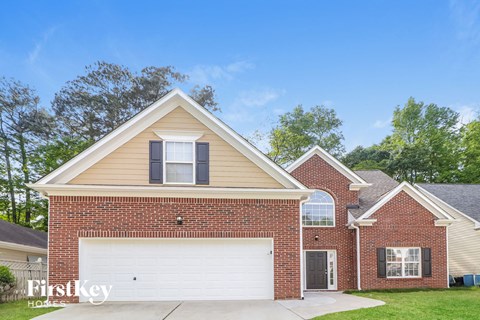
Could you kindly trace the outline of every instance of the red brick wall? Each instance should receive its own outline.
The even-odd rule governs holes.
[[[314,155],[293,171],[292,175],[310,189],[317,189],[329,192],[335,200],[335,227],[303,227],[303,245],[304,249],[313,250],[336,250],[337,254],[337,290],[356,289],[356,273],[355,232],[346,227],[348,220],[348,214],[346,206],[349,204],[358,204],[358,191],[349,191],[349,186],[352,182],[317,155]],[[315,235],[319,235],[319,240],[315,241]]]
[[[362,289],[406,288],[425,287],[443,288],[447,286],[446,227],[435,227],[434,222],[435,216],[407,194],[403,190],[371,216],[378,221],[371,226],[360,227],[361,245],[361,283]],[[409,279],[399,279],[377,278],[377,266],[376,249],[385,247],[422,247],[431,248],[432,262],[432,277]]]
[[[262,237],[274,239],[274,290],[276,299],[300,298],[300,239],[299,202],[295,200],[245,200],[223,199],[189,199],[122,197],[83,197],[51,196],[50,200],[49,233],[49,285],[61,284],[78,279],[79,268],[78,255],[79,237],[174,237],[193,238],[214,237],[221,238]],[[176,215],[181,215],[184,219],[183,225],[176,225]],[[77,298],[70,301],[77,302]]]

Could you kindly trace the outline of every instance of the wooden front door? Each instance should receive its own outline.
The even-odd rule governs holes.
[[[328,280],[327,257],[327,251],[306,251],[306,277],[307,281],[306,285],[306,289],[328,289]]]

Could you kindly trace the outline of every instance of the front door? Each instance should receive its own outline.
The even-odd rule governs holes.
[[[306,251],[306,279],[307,277],[306,289],[328,289],[327,275],[328,277],[327,260],[327,251]]]

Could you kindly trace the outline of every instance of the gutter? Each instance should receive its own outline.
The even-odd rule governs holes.
[[[1,241],[0,242],[0,248],[22,251],[23,252],[34,253],[47,255],[47,248],[44,248],[26,245],[18,244],[9,242]]]

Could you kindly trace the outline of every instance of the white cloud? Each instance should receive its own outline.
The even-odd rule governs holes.
[[[257,122],[263,116],[267,118],[270,114],[270,112],[266,115],[267,110],[263,107],[276,100],[285,93],[285,91],[268,88],[269,89],[257,90],[253,90],[240,92],[233,102],[228,108],[225,113],[224,118],[231,122]]]
[[[335,103],[331,100],[326,100],[321,103],[324,107],[325,106],[329,108],[332,108],[334,104]]]
[[[246,61],[237,61],[230,64],[224,66],[216,65],[200,65],[194,66],[193,71],[187,72],[190,77],[190,82],[201,85],[212,84],[213,82],[222,80],[227,81],[231,81],[236,75],[252,69],[255,67],[253,63]]]
[[[27,57],[27,61],[29,64],[33,64],[37,61],[40,54],[44,47],[47,43],[56,30],[56,27],[51,27],[45,31],[42,35],[41,39],[37,42],[33,49],[29,52]]]
[[[378,129],[384,128],[390,125],[392,120],[392,118],[390,118],[386,120],[377,120],[373,125],[374,128],[380,128]]]
[[[457,33],[457,38],[462,41],[474,45],[480,44],[480,0],[463,1],[465,0],[451,0],[450,2],[451,16],[455,24]]]
[[[265,105],[272,101],[276,100],[276,99],[283,93],[272,89],[268,89],[264,90],[246,91],[240,94],[239,101],[242,105],[260,107]]]
[[[459,124],[462,125],[470,122],[479,117],[479,112],[480,112],[479,108],[474,106],[475,105],[464,105],[454,109],[460,114],[459,119]]]

